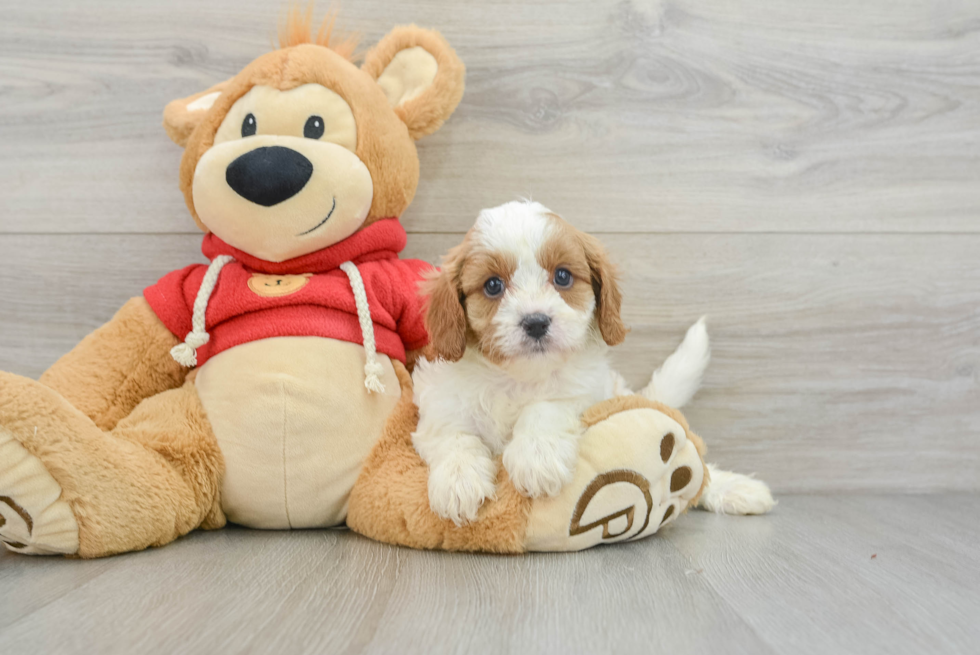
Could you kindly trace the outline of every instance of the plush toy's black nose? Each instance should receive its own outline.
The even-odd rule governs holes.
[[[233,190],[245,199],[262,206],[269,207],[295,196],[305,185],[313,174],[313,165],[307,158],[297,151],[282,146],[258,147],[240,156],[229,164],[226,171],[226,181]]]
[[[521,322],[521,325],[527,335],[534,339],[539,340],[543,338],[547,333],[551,322],[551,318],[544,314],[540,313],[535,313],[524,317]]]

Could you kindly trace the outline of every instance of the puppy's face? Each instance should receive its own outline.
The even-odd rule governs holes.
[[[620,343],[627,332],[620,318],[621,297],[615,275],[599,242],[576,229],[538,203],[514,202],[483,211],[463,242],[445,257],[441,271],[427,282],[424,292],[428,299],[426,321],[433,347],[441,357],[457,361],[468,347],[477,347],[488,360],[501,364],[508,361],[565,355],[583,348],[598,333],[610,346]]]

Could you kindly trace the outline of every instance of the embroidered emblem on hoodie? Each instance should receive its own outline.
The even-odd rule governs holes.
[[[250,289],[257,295],[261,297],[279,297],[289,295],[302,289],[308,282],[311,274],[297,275],[269,275],[257,273],[253,273],[247,284]]]

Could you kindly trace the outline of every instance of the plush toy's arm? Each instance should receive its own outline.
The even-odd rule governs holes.
[[[406,366],[409,372],[412,373],[419,359],[424,358],[430,361],[434,361],[437,357],[434,349],[430,344],[423,347],[412,350],[408,350],[406,353]]]
[[[418,260],[399,260],[387,273],[388,280],[396,291],[391,295],[399,302],[396,311],[397,331],[406,349],[406,367],[411,374],[416,363],[422,356],[430,360],[435,360],[435,353],[430,344],[427,330],[424,321],[424,304],[418,290],[418,286],[425,272],[433,268],[431,264]]]
[[[42,375],[39,381],[54,389],[103,429],[110,430],[144,399],[182,384],[188,372],[173,360],[168,351],[179,342],[157,317],[143,297],[137,297],[128,301],[110,321],[90,334]]]

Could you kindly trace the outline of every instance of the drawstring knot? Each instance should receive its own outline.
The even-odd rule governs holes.
[[[227,264],[234,261],[233,257],[226,255],[222,255],[215,258],[209,265],[195,299],[192,316],[192,331],[187,334],[183,343],[178,344],[171,349],[170,353],[175,361],[185,367],[190,368],[197,365],[197,349],[209,342],[211,336],[206,332],[205,319],[207,305],[217,283],[221,269]]]
[[[185,341],[173,347],[170,352],[173,359],[183,366],[190,368],[197,365],[196,349],[206,344],[210,339],[210,335],[205,332],[196,332],[192,331],[186,335]]]

